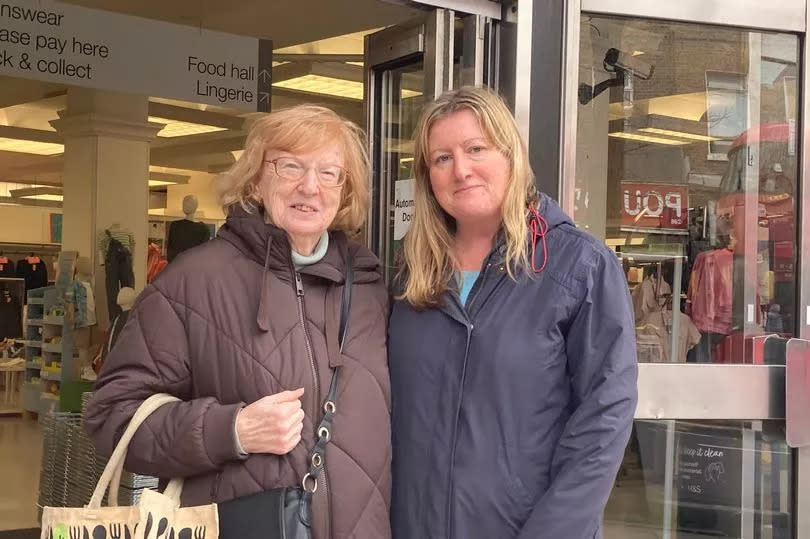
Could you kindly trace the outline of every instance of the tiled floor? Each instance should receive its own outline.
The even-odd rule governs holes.
[[[0,417],[0,530],[8,530],[38,527],[37,502],[42,450],[42,432],[36,420],[8,417]]]

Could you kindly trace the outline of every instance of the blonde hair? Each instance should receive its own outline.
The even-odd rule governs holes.
[[[510,277],[515,279],[515,268],[527,269],[530,263],[527,246],[528,227],[526,213],[528,206],[537,204],[537,193],[526,146],[520,135],[513,116],[502,99],[492,91],[484,88],[464,87],[443,95],[423,110],[415,135],[414,175],[415,179],[414,195],[415,199],[413,221],[404,241],[404,264],[400,275],[405,279],[403,292],[400,297],[416,308],[425,308],[438,305],[459,265],[454,253],[455,220],[442,209],[432,191],[430,179],[429,148],[430,131],[436,122],[458,111],[469,110],[475,115],[485,136],[510,162],[511,173],[502,208],[501,230],[505,238],[506,248],[505,264]]]
[[[329,229],[353,232],[361,228],[367,219],[370,195],[369,182],[369,161],[363,133],[357,125],[325,107],[314,105],[301,105],[269,113],[256,121],[251,128],[246,140],[244,151],[237,161],[220,178],[218,190],[221,204],[226,215],[232,206],[239,204],[247,211],[252,212],[263,204],[258,189],[266,149],[274,149],[293,153],[310,151],[333,141],[338,141],[342,145],[344,166],[349,175],[343,188],[339,209]]]

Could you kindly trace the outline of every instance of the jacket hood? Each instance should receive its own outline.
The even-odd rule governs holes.
[[[286,232],[275,226],[265,222],[263,208],[258,208],[256,212],[248,212],[240,206],[232,206],[225,224],[218,233],[218,237],[232,244],[247,257],[263,267],[259,305],[256,321],[261,330],[268,331],[271,325],[272,310],[270,306],[274,304],[271,295],[279,292],[278,287],[271,284],[273,280],[291,283],[293,279],[293,265],[291,247]],[[342,284],[345,280],[347,254],[351,253],[353,270],[353,283],[358,284],[372,283],[382,279],[379,262],[376,256],[364,246],[348,240],[343,232],[330,232],[327,252],[321,260],[313,264],[299,268],[299,273],[315,276],[330,281],[335,284]]]
[[[216,235],[232,244],[247,257],[277,274],[291,277],[292,264],[291,245],[285,231],[264,221],[264,208],[260,207],[254,212],[248,212],[239,205],[231,207],[225,223]],[[373,282],[381,278],[379,259],[364,246],[348,240],[342,231],[329,231],[329,248],[322,260],[312,265],[301,268],[300,272],[320,277],[340,284],[344,281],[346,253],[351,250],[354,272],[354,280],[359,283]]]
[[[575,226],[570,218],[548,195],[541,193],[537,208],[530,207],[528,211],[531,257],[530,255],[531,268],[534,273],[538,273],[544,270],[548,262],[550,254],[546,240],[546,235],[553,229],[565,224]],[[540,255],[536,254],[538,250],[542,251]]]
[[[548,226],[548,230],[550,230],[564,224],[575,226],[571,218],[562,210],[558,204],[547,195],[541,192],[538,208],[539,215],[544,219]]]

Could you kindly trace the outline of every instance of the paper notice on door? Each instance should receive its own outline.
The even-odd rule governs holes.
[[[397,241],[401,240],[409,229],[413,217],[414,209],[414,179],[395,181],[394,223],[394,240]]]

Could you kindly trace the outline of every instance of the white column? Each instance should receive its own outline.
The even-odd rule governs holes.
[[[95,290],[99,325],[105,329],[108,323],[103,262],[96,248],[96,236],[114,223],[132,232],[135,240],[133,263],[136,292],[145,287],[148,220],[148,176],[150,143],[162,126],[148,122],[148,99],[144,96],[76,88],[71,88],[68,93],[68,106],[52,124],[63,137],[65,146],[63,176],[63,250],[77,250],[80,255],[90,257],[96,269]]]

